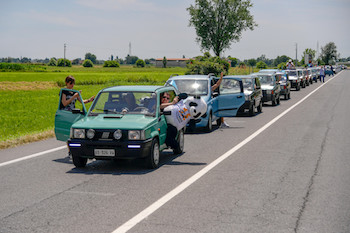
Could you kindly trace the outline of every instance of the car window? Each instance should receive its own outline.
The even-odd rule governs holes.
[[[95,114],[140,114],[155,115],[156,107],[156,94],[153,92],[139,92],[127,91],[123,92],[119,91],[111,91],[109,92],[103,92],[99,94],[95,101],[90,113]]]
[[[187,79],[185,80],[175,80],[175,83],[178,90],[182,93],[186,93],[189,95],[208,95],[208,80],[199,80],[191,79]]]
[[[269,75],[259,75],[259,78],[261,85],[270,85],[274,86],[274,82],[275,82],[273,77]]]
[[[220,85],[220,89],[219,87],[220,94],[231,94],[240,93],[241,91],[240,85],[239,81],[232,79],[223,79],[221,84]]]
[[[243,85],[244,90],[252,91],[254,88],[254,79],[242,79]]]

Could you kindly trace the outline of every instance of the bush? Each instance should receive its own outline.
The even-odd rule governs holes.
[[[260,61],[256,63],[256,67],[259,69],[264,69],[268,68],[267,64],[265,62],[261,61]]]
[[[120,67],[120,65],[117,61],[111,60],[113,61],[105,61],[103,65],[103,67]]]
[[[185,74],[202,74],[206,75],[210,73],[215,73],[213,74],[218,75],[222,72],[226,73],[227,75],[230,66],[229,62],[225,60],[218,57],[211,57],[209,53],[207,51],[203,56],[199,56],[194,59],[195,60],[191,59],[190,61],[187,65],[188,70]]]
[[[137,67],[145,67],[145,61],[141,59],[138,59],[135,64],[136,64]]]
[[[48,66],[57,66],[57,60],[55,58],[51,58],[48,64]]]
[[[85,59],[83,63],[83,67],[93,67],[93,62],[91,60],[87,59]]]
[[[57,64],[57,66],[63,67],[64,66],[69,67],[73,66],[72,65],[70,60],[61,58],[62,59],[58,59]]]

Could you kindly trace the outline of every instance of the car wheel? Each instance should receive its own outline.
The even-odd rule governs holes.
[[[179,154],[183,153],[184,147],[184,131],[181,129],[178,134],[177,142],[177,146],[176,147],[173,151],[174,154]]]
[[[254,116],[255,114],[255,107],[253,103],[249,109],[249,116]]]
[[[80,168],[85,167],[87,163],[87,158],[79,157],[81,156],[76,156],[72,155],[73,164],[77,167]]]
[[[300,84],[298,84],[296,88],[297,91],[301,90],[300,89]]]
[[[257,106],[257,110],[260,114],[262,111],[262,101],[260,101],[258,108]]]
[[[276,101],[277,105],[281,104],[280,103],[280,96],[279,94]]]
[[[208,118],[208,122],[206,128],[205,126],[205,130],[208,132],[211,132],[212,130],[212,115],[211,111]]]
[[[292,98],[290,96],[290,91],[288,94],[288,99]]]
[[[288,94],[284,94],[284,99],[287,100],[288,98]]]
[[[154,169],[158,167],[159,165],[160,153],[158,140],[155,137],[152,141],[152,143],[148,157],[146,159],[146,164],[148,168]]]

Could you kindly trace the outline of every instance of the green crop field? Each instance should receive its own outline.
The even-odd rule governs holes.
[[[119,68],[105,68],[97,66],[92,68],[76,67],[44,67],[44,72],[41,68],[38,73],[34,71],[20,72],[0,72],[0,149],[3,148],[11,147],[21,142],[34,141],[43,138],[35,136],[44,133],[48,136],[53,136],[55,110],[58,108],[59,98],[59,89],[65,86],[65,77],[69,75],[73,75],[77,81],[74,89],[82,91],[83,98],[88,98],[96,94],[103,88],[118,85],[164,85],[165,81],[173,74],[185,74],[187,68],[156,68],[152,67],[142,68],[137,68],[130,66],[122,66]],[[248,68],[243,69],[239,68],[230,68],[230,74],[249,74]],[[86,104],[87,110],[91,104]]]

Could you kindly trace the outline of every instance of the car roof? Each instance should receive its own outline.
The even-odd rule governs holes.
[[[276,73],[277,72],[270,72],[272,73],[268,72],[258,72],[256,73],[255,73],[250,74],[256,76],[263,75],[272,75]]]
[[[278,69],[262,69],[261,71],[260,69],[258,73],[271,73],[279,71]]]
[[[127,86],[118,86],[108,87],[102,90],[103,91],[128,91],[145,92],[154,92],[159,89],[165,88],[167,87],[161,86],[141,85],[131,86],[133,85],[129,85]]]
[[[214,75],[209,75],[211,76],[207,75],[179,75],[177,76],[173,76],[168,79],[171,80],[186,79],[190,80],[188,79],[199,79],[208,80],[209,77],[213,77],[216,78],[216,76]]]

